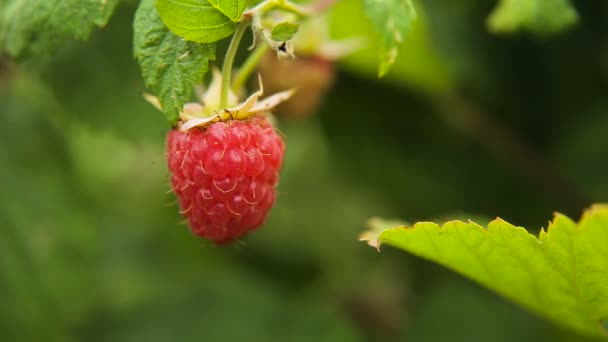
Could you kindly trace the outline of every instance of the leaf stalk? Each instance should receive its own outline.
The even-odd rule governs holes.
[[[222,68],[222,78],[221,91],[220,104],[221,108],[226,108],[228,105],[228,97],[230,89],[231,80],[233,63],[241,40],[246,30],[249,26],[251,22],[251,16],[244,15],[243,20],[239,23],[233,36],[225,56],[224,62]]]

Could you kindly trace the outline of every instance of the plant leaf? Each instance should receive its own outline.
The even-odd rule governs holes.
[[[299,28],[299,24],[295,23],[287,22],[283,22],[276,25],[272,30],[271,36],[273,40],[278,41],[287,41],[292,39],[292,38],[297,32]]]
[[[69,39],[84,40],[88,39],[94,27],[101,27],[105,25],[113,12],[118,0],[5,0],[0,2],[0,52],[4,51],[14,58],[24,57],[46,53],[55,49]]]
[[[232,34],[236,28],[236,24],[240,19],[247,4],[247,0],[156,0],[156,7],[163,21],[170,30],[177,35],[190,41],[204,43],[210,43],[215,42]]]
[[[408,33],[416,16],[415,10],[411,0],[363,0],[363,8],[375,31],[379,42],[379,56],[380,60],[379,75],[380,77],[384,76],[395,62],[398,54],[399,48],[403,41],[404,36]]]
[[[168,30],[160,18],[154,6],[154,0],[143,0],[136,13],[134,24],[134,54],[140,65],[146,86],[153,91],[159,100],[163,111],[168,120],[173,124],[177,121],[183,105],[191,97],[193,85],[202,81],[203,76],[208,70],[208,61],[215,59],[215,44],[201,44],[185,41]]]
[[[514,226],[500,219],[493,220],[486,229],[473,222],[449,221],[441,227],[435,223],[421,222],[410,228],[403,226],[386,230],[374,236],[369,232],[365,239],[372,245],[386,243],[445,266],[472,279],[527,308],[559,324],[590,336],[608,336],[608,332],[600,323],[608,317],[608,206],[597,205],[586,212],[578,225],[567,217],[557,214],[547,230],[541,232],[538,238],[530,234],[523,228]]]
[[[578,14],[568,0],[501,0],[500,2],[490,15],[487,22],[489,29],[494,32],[501,33],[507,33],[521,30],[525,30],[541,34],[547,34],[556,33],[572,26],[578,22]]]

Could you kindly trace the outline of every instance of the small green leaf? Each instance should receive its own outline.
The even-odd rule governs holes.
[[[297,32],[299,28],[299,24],[295,23],[287,22],[282,22],[275,26],[272,31],[271,36],[273,40],[278,41],[287,41],[292,39],[292,38]]]
[[[201,44],[185,41],[168,30],[160,18],[154,6],[154,0],[143,0],[136,13],[134,24],[134,54],[140,65],[146,86],[155,93],[167,118],[172,123],[176,123],[184,103],[191,97],[193,85],[202,81],[203,76],[208,70],[208,61],[215,59],[215,44]]]
[[[373,245],[384,243],[400,248],[413,254],[441,264],[476,281],[527,308],[559,324],[590,336],[608,336],[608,332],[600,323],[608,317],[608,206],[597,205],[585,213],[581,221],[577,224],[561,214],[557,214],[547,230],[541,232],[538,238],[530,234],[523,228],[514,226],[500,219],[493,220],[486,229],[473,222],[451,221],[441,226],[427,222],[417,223],[411,229],[404,226],[390,229],[375,234],[369,233],[363,238]]]
[[[526,30],[540,34],[549,34],[558,32],[566,29],[577,23],[578,19],[577,13],[568,0],[501,0],[499,4],[494,10],[488,18],[487,24],[490,30],[499,33],[507,33],[522,30]]]
[[[232,34],[236,28],[236,24],[240,19],[247,4],[247,0],[156,0],[156,7],[163,21],[170,30],[177,35],[190,41],[204,43],[210,43],[215,42]]]
[[[373,27],[376,33],[379,44],[379,55],[380,59],[379,76],[384,76],[395,62],[398,55],[399,48],[403,41],[404,37],[409,31],[416,16],[415,10],[411,0],[362,0],[364,12],[370,20]]]
[[[0,2],[0,52],[4,51],[16,58],[46,53],[55,49],[68,40],[74,39],[79,40],[87,40],[94,28],[104,26],[110,17],[118,1],[117,0],[5,0]]]

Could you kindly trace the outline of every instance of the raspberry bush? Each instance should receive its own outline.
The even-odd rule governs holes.
[[[429,0],[0,0],[0,175],[4,181],[0,201],[0,335],[1,341],[202,341],[478,341],[601,341],[608,337],[608,208],[597,201],[606,201],[606,140],[606,3],[572,0],[509,0],[452,2]],[[385,253],[390,245],[417,257]],[[374,249],[355,241],[367,219],[369,229],[359,236]],[[530,230],[495,218],[505,216]],[[412,220],[385,220],[374,215]]]
[[[326,9],[327,5],[305,7],[286,1],[267,0],[247,10],[244,2],[191,4],[179,1],[144,0],[138,10],[135,22],[135,54],[141,66],[147,84],[157,95],[146,94],[146,99],[164,113],[174,127],[167,137],[167,162],[171,175],[171,186],[178,198],[181,210],[195,234],[221,244],[231,242],[263,224],[276,199],[276,188],[285,147],[282,139],[274,130],[268,119],[274,107],[292,97],[296,87],[306,83],[304,79],[284,70],[274,70],[288,77],[294,77],[297,81],[276,85],[277,77],[269,77],[275,94],[258,101],[264,93],[262,77],[259,78],[259,90],[245,97],[244,84],[268,50],[275,52],[267,58],[286,60],[295,59],[292,39],[300,27],[297,21],[317,14]],[[215,54],[215,42],[235,32],[225,55],[221,73],[216,71],[206,90],[200,94],[200,103],[185,103],[190,96],[192,86],[201,80]],[[245,63],[232,83],[233,63],[242,37],[251,25],[255,51]],[[313,111],[328,85],[314,83],[302,94],[311,104],[303,112]],[[220,29],[216,26],[198,26],[188,15],[193,8],[208,17],[227,26]],[[332,50],[335,58],[353,47],[335,45]],[[328,63],[328,68],[320,83],[330,83],[333,71]],[[329,40],[326,34],[312,45],[320,45]],[[173,53],[167,56],[166,52],[173,49]],[[273,20],[268,19],[271,11]]]

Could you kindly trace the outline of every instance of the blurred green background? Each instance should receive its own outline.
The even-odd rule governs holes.
[[[356,240],[370,217],[400,218],[408,221],[474,217],[481,223],[498,216],[537,232],[558,210],[576,219],[588,204],[608,200],[608,3],[604,1],[576,1],[582,22],[574,29],[550,38],[524,34],[499,36],[488,33],[484,22],[494,3],[478,0],[447,1],[429,0],[417,3],[420,19],[402,50],[398,63],[387,79],[377,80],[374,45],[341,64],[337,82],[317,114],[310,120],[277,123],[287,137],[287,151],[278,200],[265,227],[233,245],[219,248],[190,234],[169,191],[163,140],[169,127],[161,114],[141,98],[144,87],[132,52],[132,19],[137,1],[122,1],[106,29],[96,31],[89,43],[67,43],[55,53],[16,64],[5,59],[0,62],[0,243],[0,341],[573,341],[585,341],[546,322],[446,269],[386,247],[380,254]],[[357,23],[362,11],[353,0],[343,0],[332,14],[334,36],[341,37],[366,33],[368,26]]]

